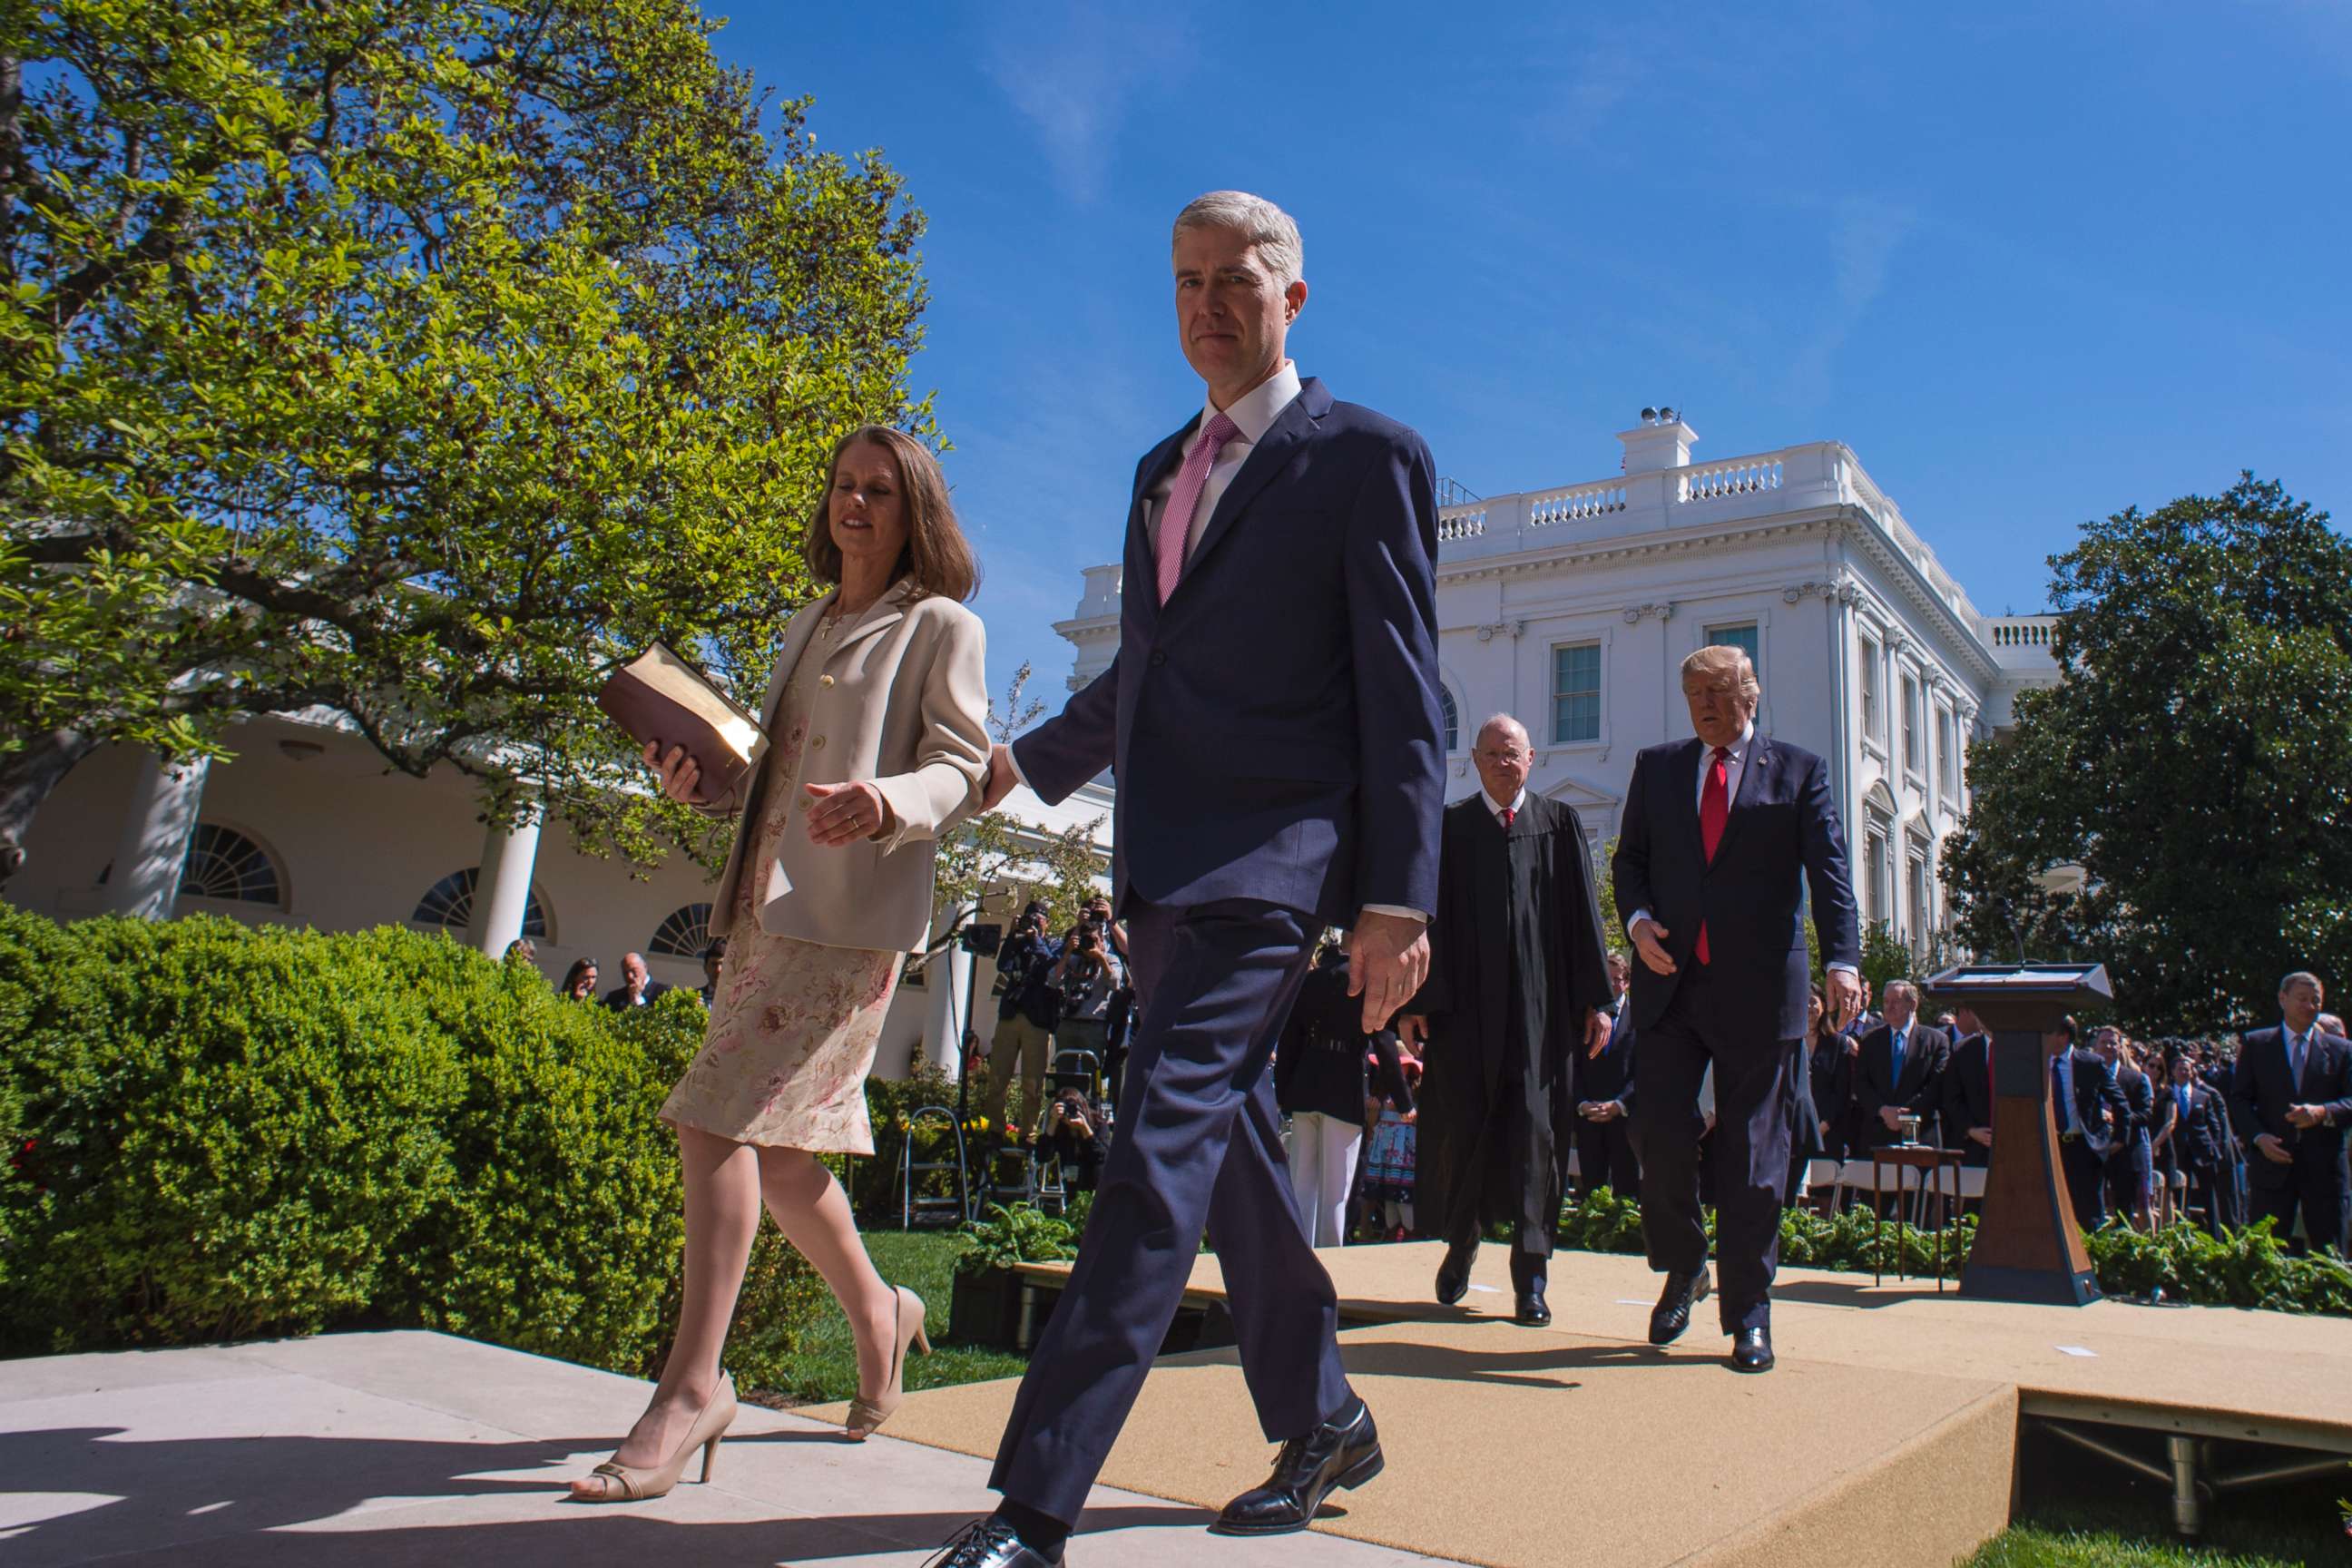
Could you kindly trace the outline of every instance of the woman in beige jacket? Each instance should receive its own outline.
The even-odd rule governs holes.
[[[709,1461],[735,1411],[733,1392],[719,1363],[762,1205],[828,1283],[857,1337],[860,1389],[846,1434],[863,1439],[897,1406],[909,1343],[925,1343],[920,1299],[882,1281],[859,1239],[847,1199],[818,1155],[874,1152],[863,1088],[906,952],[924,942],[931,921],[935,839],[976,807],[989,757],[982,624],[965,605],[977,574],[936,459],[904,433],[871,426],[845,437],[833,455],[827,496],[809,523],[805,548],[814,574],[838,586],[789,622],[761,711],[767,748],[745,777],[741,800],[699,801],[696,763],[656,740],[646,752],[672,798],[737,816],[736,842],[713,899],[712,934],[730,937],[702,1049],[661,1110],[679,1137],[686,1203],[686,1276],[679,1328],[651,1404],[612,1460],[572,1486],[581,1501],[634,1500],[668,1491],[698,1447]]]

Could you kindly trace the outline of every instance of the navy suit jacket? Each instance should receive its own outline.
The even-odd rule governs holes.
[[[1273,903],[1349,926],[1365,903],[1435,912],[1443,758],[1433,595],[1436,515],[1433,461],[1413,430],[1333,396],[1311,377],[1234,475],[1164,607],[1145,527],[1145,498],[1181,459],[1198,416],[1146,454],[1137,469],[1126,531],[1120,646],[1110,668],[1012,747],[1022,775],[1046,802],[1057,802],[1108,765],[1117,775],[1114,895],[1179,907],[1237,898]]]
[[[1681,980],[1696,967],[1695,949],[1702,921],[1708,931],[1713,977],[1729,982],[1729,994],[1756,999],[1721,1025],[1758,1045],[1803,1037],[1810,992],[1808,952],[1801,922],[1807,889],[1824,963],[1860,964],[1858,919],[1841,825],[1822,758],[1758,733],[1714,861],[1704,855],[1698,810],[1701,743],[1696,738],[1645,749],[1636,756],[1612,866],[1617,908],[1627,915],[1644,909],[1669,932],[1664,944],[1678,967],[1675,974],[1659,976],[1635,957],[1631,989],[1637,1026],[1649,1029],[1664,1015]]]
[[[2284,1027],[2276,1026],[2242,1035],[2230,1096],[2231,1121],[2244,1146],[2248,1182],[2269,1189],[2306,1178],[2340,1190],[2352,1179],[2352,1159],[2347,1159],[2347,1130],[2352,1130],[2352,1044],[2343,1037],[2313,1032],[2303,1083],[2290,1082]],[[2318,1104],[2332,1114],[2334,1123],[2296,1130],[2285,1119],[2290,1104]],[[2291,1164],[2277,1164],[2254,1146],[2263,1133],[2276,1134],[2294,1154]]]

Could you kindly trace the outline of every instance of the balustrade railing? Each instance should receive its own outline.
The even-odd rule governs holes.
[[[2000,617],[1988,623],[1989,640],[1995,648],[2050,648],[2054,645],[2057,624],[2055,616]]]
[[[1731,463],[1691,467],[1681,470],[1682,478],[1677,489],[1677,499],[1686,502],[1781,489],[1784,476],[1783,462],[1778,458],[1744,458]]]
[[[1541,528],[1622,511],[1626,509],[1625,486],[1621,482],[1605,482],[1531,494],[1528,498],[1528,527]]]
[[[1482,506],[1464,508],[1441,508],[1437,527],[1437,536],[1441,542],[1465,540],[1482,536],[1486,531],[1486,510]]]

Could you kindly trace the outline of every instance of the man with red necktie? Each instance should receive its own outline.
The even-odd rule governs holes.
[[[1753,723],[1761,691],[1748,657],[1738,647],[1704,647],[1684,660],[1680,679],[1696,739],[1645,749],[1636,758],[1612,867],[1615,893],[1637,955],[1630,997],[1643,1044],[1636,1068],[1642,1142],[1642,1209],[1649,1261],[1667,1280],[1649,1329],[1652,1343],[1667,1344],[1686,1330],[1692,1308],[1707,1294],[1706,1238],[1698,1189],[1699,1085],[1711,1065],[1715,1085],[1720,1320],[1738,1371],[1761,1373],[1774,1365],[1769,1300],[1791,1142],[1790,1079],[1805,1032],[1811,983],[1802,922],[1807,897],[1827,968],[1825,985],[1833,1020],[1842,1025],[1861,1007],[1858,921],[1842,826],[1822,758],[1759,734]]]

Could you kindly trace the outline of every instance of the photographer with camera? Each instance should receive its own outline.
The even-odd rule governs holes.
[[[1100,910],[1090,907],[1070,937],[1055,970],[1063,1001],[1061,1022],[1055,1034],[1056,1051],[1083,1050],[1092,1052],[1098,1066],[1107,1059],[1112,999],[1129,984],[1125,963],[1116,951],[1109,921]]]
[[[1084,1091],[1075,1087],[1059,1089],[1048,1104],[1033,1133],[1032,1142],[1040,1158],[1059,1161],[1066,1188],[1069,1193],[1096,1191],[1106,1150],[1106,1131],[1102,1114]]]
[[[1023,1108],[1034,1110],[1040,1102],[1055,1029],[1060,1021],[1061,995],[1055,972],[1059,951],[1048,932],[1046,905],[1034,899],[1025,906],[1015,927],[1001,944],[997,956],[1000,987],[999,1016],[987,1058],[991,1068],[981,1110],[991,1131],[1006,1129],[1005,1108],[1010,1084],[1017,1069],[1024,1086]]]

